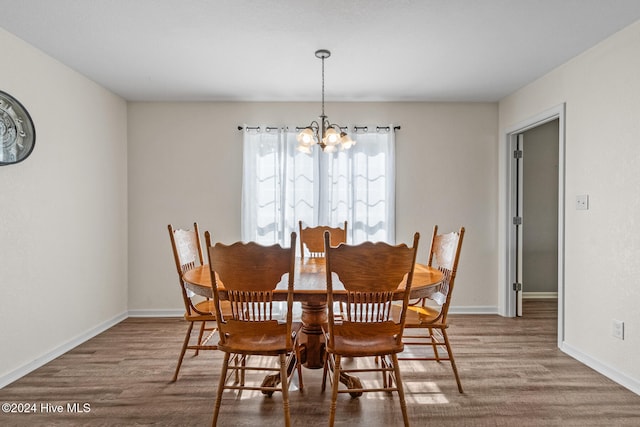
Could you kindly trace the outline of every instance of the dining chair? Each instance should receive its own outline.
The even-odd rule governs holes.
[[[335,247],[330,244],[329,232],[325,232],[325,254],[328,309],[329,313],[325,334],[326,346],[322,388],[324,392],[328,371],[333,370],[331,378],[332,392],[329,425],[334,426],[338,393],[349,393],[353,396],[363,392],[377,392],[382,391],[398,393],[404,424],[408,426],[409,422],[397,354],[403,351],[404,345],[402,339],[406,310],[408,306],[419,238],[419,234],[415,233],[412,248],[404,244],[395,246],[382,242],[375,243],[367,242],[356,245],[342,245]],[[351,381],[352,387],[345,389],[339,386],[341,376],[368,372],[378,372],[382,374],[382,382],[379,387],[363,387],[359,381]],[[342,358],[375,358],[381,361],[373,367],[355,364],[353,368],[342,366]],[[333,303],[336,298],[346,302],[345,318],[340,319],[333,316]],[[400,317],[394,319],[391,315],[392,300],[402,297],[402,308]],[[334,287],[334,273],[345,288]],[[398,288],[404,282],[404,291]]]
[[[198,228],[198,224],[194,222],[192,230],[186,229],[174,229],[170,223],[168,229],[180,288],[185,310],[184,317],[189,323],[172,381],[176,382],[185,354],[187,350],[195,350],[196,357],[200,350],[217,350],[216,345],[206,345],[216,331],[216,327],[210,327],[207,322],[215,322],[216,318],[214,313],[213,300],[197,297],[185,287],[183,279],[184,274],[195,267],[203,264],[203,255]],[[201,324],[196,344],[190,344],[193,327],[197,323]],[[206,337],[204,335],[206,331],[208,333]]]
[[[462,226],[458,231],[444,234],[438,234],[438,226],[434,225],[433,232],[427,265],[437,267],[444,275],[443,282],[427,297],[411,303],[406,313],[405,333],[403,337],[408,351],[398,356],[399,360],[449,361],[456,380],[459,393],[463,393],[463,390],[447,332],[449,325],[447,319],[465,230]],[[415,346],[424,346],[431,347],[433,354],[423,352],[415,355],[409,351]],[[394,307],[395,311],[399,311],[399,307]],[[446,354],[442,354],[442,350],[446,350]]]
[[[344,222],[344,228],[324,226],[308,227],[303,227],[302,221],[299,221],[300,249],[301,257],[304,258],[305,254],[305,246],[309,254],[309,257],[316,258],[324,258],[325,254],[324,249],[324,235],[325,231],[329,231],[331,236],[330,241],[332,246],[336,246],[342,243],[346,243],[347,229],[347,221]]]
[[[332,246],[336,246],[347,241],[347,221],[344,222],[344,228],[325,226],[307,227],[303,227],[302,221],[299,221],[300,245],[300,257],[304,258],[306,246],[310,258],[325,258],[324,243],[324,234],[327,230],[330,234],[330,241]],[[341,302],[336,304],[339,309],[336,315],[340,317],[344,315],[344,306]]]
[[[224,390],[258,390],[270,396],[276,391],[282,392],[285,426],[291,425],[288,390],[293,373],[297,369],[300,390],[303,389],[300,354],[297,342],[299,325],[294,326],[292,319],[294,272],[296,257],[296,232],[291,233],[291,248],[284,248],[279,245],[263,246],[253,242],[244,243],[238,242],[228,245],[217,243],[212,247],[210,236],[206,231],[205,236],[220,340],[217,346],[224,354],[215,404],[212,426],[217,424]],[[283,319],[274,307],[274,291],[284,275],[287,275],[286,312]],[[247,371],[263,371],[276,373],[265,378],[259,386],[244,382]],[[278,358],[279,363],[276,368],[261,358],[254,364],[248,364],[251,356],[269,356]],[[228,315],[220,311],[220,304],[223,299],[229,302],[232,311]],[[229,372],[236,374],[236,380],[231,383]]]

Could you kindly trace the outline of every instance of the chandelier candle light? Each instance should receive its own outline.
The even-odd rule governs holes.
[[[297,135],[297,140],[299,144],[297,149],[302,152],[310,154],[314,144],[318,144],[324,152],[335,152],[339,146],[341,150],[348,149],[357,142],[351,139],[347,133],[343,131],[339,125],[330,123],[324,109],[324,60],[331,55],[330,51],[325,49],[320,49],[315,52],[315,57],[322,59],[322,112],[319,117],[319,121],[313,121]]]

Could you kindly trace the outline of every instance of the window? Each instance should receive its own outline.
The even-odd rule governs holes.
[[[268,128],[263,131],[245,126],[243,151],[242,240],[268,244],[280,243],[288,246],[290,233],[297,230],[299,220],[310,226],[321,225],[340,226],[348,220],[348,240],[351,244],[366,241],[384,241],[395,244],[395,142],[393,126],[375,131],[361,131],[354,135],[357,144],[348,150],[334,153],[323,153],[317,146],[311,155],[297,151],[296,132],[285,129]]]

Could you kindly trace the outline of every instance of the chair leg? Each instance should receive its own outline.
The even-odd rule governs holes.
[[[172,382],[176,382],[180,368],[189,342],[191,333],[193,328],[193,322],[190,322],[189,325],[183,344],[179,358],[177,366],[172,379]]]
[[[391,354],[395,375],[396,385],[399,397],[401,409],[403,417],[405,427],[409,427],[409,422],[406,403],[404,393],[400,370],[397,355],[395,354]]]
[[[240,355],[236,354],[232,355],[232,360],[234,364],[233,371],[235,375],[235,384],[238,384],[240,381],[239,365],[239,361]]]
[[[214,427],[217,425],[217,421],[219,414],[224,386],[225,386],[227,371],[230,357],[230,353],[225,352],[224,358],[221,371],[217,393],[212,423],[212,427]]]
[[[205,321],[202,321],[201,324],[198,339],[197,343],[199,344],[197,345],[201,345],[206,323]],[[199,353],[200,348],[196,348],[195,356],[197,356]]]
[[[296,365],[298,376],[299,382],[299,386],[300,390],[303,390],[304,384],[303,386],[302,369],[302,364],[301,359],[300,346],[296,344],[295,348],[296,358]]]
[[[324,392],[326,388],[326,380],[328,372],[329,357],[328,354],[330,353],[325,352],[324,354],[323,375],[322,383],[321,387],[321,391]]]
[[[436,337],[433,332],[433,330],[430,326],[428,329],[429,337],[430,340],[433,348],[435,359],[436,361],[440,362],[440,359],[437,347],[438,347],[438,341]]]
[[[380,363],[382,369],[384,369],[380,371],[382,375],[382,378],[383,388],[389,388],[391,384],[390,379],[389,381],[387,380],[388,374],[388,372],[383,370],[388,367],[387,366],[385,356],[381,356],[380,359]],[[378,356],[376,356],[375,359],[375,363],[378,364]]]
[[[282,353],[279,357],[280,361],[280,371],[281,383],[283,399],[283,405],[285,420],[285,426],[290,427],[291,423],[290,416],[290,407],[288,391],[289,387],[287,372],[286,354]]]
[[[457,384],[459,393],[463,394],[463,390],[454,358],[453,353],[449,341],[448,336],[445,329],[442,329],[442,333],[447,350],[448,354]]]
[[[240,385],[243,386],[245,385],[245,374],[246,370],[244,369],[246,366],[246,358],[249,356],[244,355],[243,354],[241,358],[241,362],[240,367],[241,365],[240,374]]]
[[[340,354],[335,356],[334,365],[333,379],[332,390],[332,395],[330,409],[329,427],[333,427],[334,426],[337,401],[338,389],[340,381],[340,372],[341,358]]]

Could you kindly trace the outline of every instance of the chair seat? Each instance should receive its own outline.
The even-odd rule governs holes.
[[[407,306],[405,327],[424,326],[436,326],[439,324],[438,320],[441,314],[440,310],[429,306],[424,307],[420,306]],[[398,318],[401,312],[402,306],[395,303],[392,306],[392,315],[394,319]]]
[[[212,300],[205,300],[200,302],[195,305],[196,310],[203,312],[210,313],[208,314],[200,314],[196,312],[190,314],[185,312],[184,318],[189,321],[216,321],[214,301]],[[222,313],[226,315],[230,313],[231,309],[230,305],[228,301],[221,301],[221,307]]]
[[[330,353],[344,356],[355,357],[379,356],[383,355],[402,352],[404,348],[404,344],[397,337],[398,328],[391,322],[386,322],[379,324],[382,325],[389,323],[388,327],[380,327],[372,328],[371,324],[345,322],[341,324],[334,325],[334,338],[333,347],[330,346],[330,342],[327,334],[325,334],[327,343],[326,350]]]
[[[296,324],[292,325],[292,338],[293,346],[288,348],[286,344],[286,324],[282,323],[277,325],[277,329],[281,329],[284,333],[274,333],[274,330],[263,332],[258,330],[257,333],[251,333],[246,331],[241,334],[226,334],[226,342],[223,344],[222,342],[218,343],[218,349],[225,352],[232,353],[245,354],[274,355],[285,354],[293,350],[300,325],[296,329]]]

